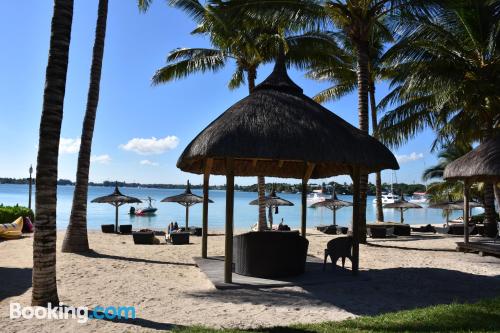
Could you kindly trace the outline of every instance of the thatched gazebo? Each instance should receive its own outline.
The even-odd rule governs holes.
[[[405,193],[401,192],[400,200],[397,201],[393,203],[389,203],[384,205],[383,208],[390,208],[399,209],[400,211],[400,223],[403,224],[404,222],[404,211],[408,209],[419,209],[423,207],[419,205],[409,202],[404,199],[404,194]]]
[[[268,216],[270,224],[270,228],[272,229],[273,223],[273,208],[276,208],[276,215],[277,213],[277,207],[284,206],[293,206],[295,205],[291,202],[280,197],[276,195],[276,191],[273,189],[269,196],[265,196],[264,199],[265,206],[268,208]],[[254,199],[256,200],[252,200],[249,204],[252,205],[258,205],[258,199]]]
[[[226,175],[226,195],[225,252],[224,281],[228,284],[232,281],[234,176],[269,176],[287,178],[297,178],[302,180],[301,236],[306,237],[307,183],[310,178],[324,178],[344,174],[352,175],[354,187],[353,232],[354,243],[353,252],[353,273],[358,271],[359,247],[358,223],[359,215],[359,172],[370,173],[385,169],[399,169],[398,164],[393,154],[380,142],[359,130],[308,97],[304,95],[302,89],[291,80],[287,74],[284,59],[280,58],[277,62],[272,73],[245,98],[234,104],[198,134],[186,148],[177,162],[177,167],[183,171],[204,175],[204,195],[202,256],[206,257],[206,242],[208,211],[208,184],[210,175]]]
[[[469,193],[470,187],[473,182],[490,182],[496,185],[500,180],[500,135],[484,142],[468,153],[452,162],[445,168],[443,176],[444,180],[463,180],[464,184],[464,198],[463,202],[464,218],[464,239],[465,245],[469,243],[468,221],[469,219]]]
[[[161,202],[172,202],[177,203],[185,207],[185,228],[188,232],[189,218],[189,208],[194,205],[199,203],[203,203],[203,197],[193,194],[191,190],[190,182],[188,180],[186,189],[184,193],[177,195],[167,197],[161,200]],[[208,199],[209,204],[214,202],[212,200]]]
[[[119,190],[117,184],[115,184],[115,189],[111,194],[93,199],[91,202],[94,203],[107,203],[113,205],[115,208],[115,232],[118,232],[118,213],[119,207],[124,204],[139,203],[143,203],[140,199],[122,194]]]
[[[311,205],[312,208],[323,207],[325,207],[333,211],[333,226],[337,227],[336,222],[336,211],[344,207],[352,206],[353,204],[350,202],[338,199],[335,189],[333,191],[332,197],[323,201],[318,202]]]

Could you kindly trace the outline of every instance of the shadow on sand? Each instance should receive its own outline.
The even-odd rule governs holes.
[[[452,249],[434,248],[427,248],[417,247],[419,248],[414,247],[400,246],[391,245],[379,244],[371,242],[369,242],[365,245],[372,247],[397,249],[402,250],[421,251],[442,252],[450,252],[454,253],[457,251]]]
[[[31,287],[32,283],[32,268],[12,268],[0,267],[0,277],[2,285],[0,289],[0,301],[6,298],[23,294],[27,290]]]
[[[303,303],[305,299],[310,304],[322,304],[326,306],[334,306],[357,315],[373,315],[440,304],[448,304],[456,301],[461,302],[470,302],[485,298],[500,296],[500,276],[482,276],[451,270],[432,268],[395,268],[389,269],[361,271],[357,276],[351,276],[349,281],[346,281],[346,271],[339,269],[332,273],[338,275],[340,282],[336,282],[333,275],[331,283],[316,285],[299,285],[305,292],[288,288],[272,288],[264,289],[246,288],[234,290],[214,290],[190,293],[193,298],[209,298],[223,302],[230,302],[235,304],[246,303],[273,306],[286,306]]]
[[[91,258],[99,258],[116,260],[120,260],[134,262],[143,263],[160,264],[169,265],[188,266],[195,267],[196,265],[192,263],[173,262],[165,261],[161,261],[141,258],[127,257],[115,255],[111,255],[97,252],[93,250],[88,252],[78,253],[80,255]]]

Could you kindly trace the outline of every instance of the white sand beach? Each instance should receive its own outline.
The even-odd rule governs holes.
[[[325,285],[261,289],[217,290],[194,263],[193,256],[199,256],[201,237],[191,237],[191,244],[177,246],[164,244],[151,246],[133,244],[132,236],[122,236],[91,231],[89,235],[93,255],[77,255],[58,252],[57,273],[60,300],[67,305],[80,306],[135,306],[137,318],[134,322],[112,322],[101,320],[90,320],[83,325],[74,320],[41,320],[9,319],[9,303],[18,302],[25,306],[30,304],[31,291],[32,237],[0,242],[0,323],[2,332],[98,332],[147,331],[170,328],[174,325],[202,325],[212,327],[234,327],[245,328],[340,320],[361,315],[371,315],[397,310],[456,301],[471,301],[500,294],[500,258],[455,252],[455,242],[460,241],[460,237],[427,234],[369,241],[369,245],[361,245],[360,276]],[[309,254],[321,258],[326,244],[332,237],[309,229]],[[223,255],[224,236],[210,236],[209,241],[209,255]],[[60,231],[58,237],[60,250],[64,232]]]

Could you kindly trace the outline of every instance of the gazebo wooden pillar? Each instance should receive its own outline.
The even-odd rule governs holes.
[[[224,283],[232,283],[233,250],[233,228],[234,222],[233,220],[234,216],[233,212],[234,208],[234,159],[230,158],[226,160],[226,168],[227,172],[226,177],[226,211],[225,234],[225,255],[224,278]]]
[[[465,178],[463,187],[464,195],[464,241],[467,245],[469,242],[469,227],[468,229],[469,221],[469,211],[470,213],[469,206],[469,200],[470,182],[466,179]]]
[[[353,274],[356,275],[359,270],[359,239],[360,205],[360,171],[359,167],[354,167],[352,173],[351,177],[353,182],[353,214],[352,228],[353,246],[353,250],[352,257],[353,255],[352,270]]]
[[[305,163],[305,171],[304,176],[302,180],[301,205],[301,235],[306,238],[307,216],[307,185],[308,181],[310,178],[314,169],[314,164],[310,163]]]
[[[207,252],[208,244],[208,215],[209,193],[209,183],[210,173],[213,161],[212,159],[206,159],[205,164],[203,182],[203,199],[202,222],[202,248],[201,252],[202,258],[207,258],[208,250]]]

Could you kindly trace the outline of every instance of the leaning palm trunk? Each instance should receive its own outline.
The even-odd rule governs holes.
[[[266,215],[265,194],[265,176],[258,176],[258,218],[258,226],[257,224],[258,231],[264,231],[267,227]],[[249,93],[253,93],[252,92],[255,87],[256,73],[256,68],[249,68],[247,72],[248,78],[249,89]]]
[[[364,132],[368,133],[368,103],[369,81],[368,56],[368,42],[364,41],[359,41],[356,43],[357,61],[358,101],[358,111],[359,129]],[[360,175],[360,190],[359,221],[360,225],[358,227],[359,233],[359,241],[362,243],[366,243],[366,203],[367,195],[368,175],[365,173]]]
[[[376,174],[376,179],[375,183],[376,187],[376,220],[383,222],[384,218],[382,204],[382,190],[381,177],[381,173],[379,170]],[[375,95],[375,85],[373,79],[370,82],[370,103],[372,126],[372,132],[374,137],[377,138],[377,126],[378,128],[377,119],[377,115]]]
[[[105,39],[108,4],[108,0],[99,0],[98,11],[98,15],[96,27],[89,87],[86,110],[84,119],[79,153],[75,187],[69,224],[66,233],[62,248],[62,252],[68,252],[75,253],[89,251],[89,246],[87,232],[87,200],[90,162],[92,141],[99,96],[102,65]]]
[[[51,303],[58,305],[59,301],[57,289],[56,276],[56,217],[57,195],[58,156],[67,71],[73,12],[73,0],[55,0],[53,16],[51,24],[51,32],[50,45],[43,101],[43,107],[40,126],[39,139],[39,146],[37,159],[35,204],[36,212],[33,246],[32,299],[32,306],[46,306]]]

